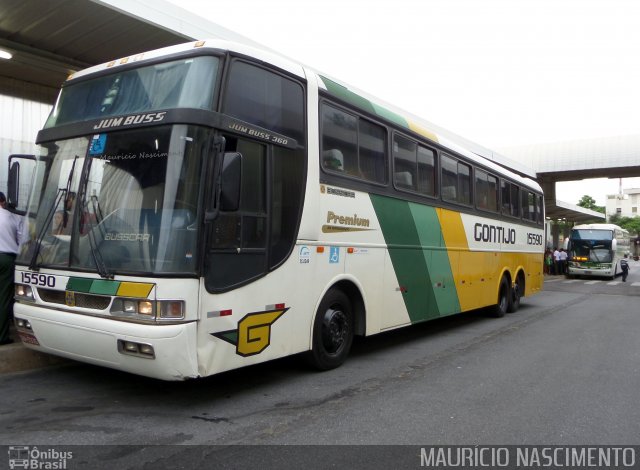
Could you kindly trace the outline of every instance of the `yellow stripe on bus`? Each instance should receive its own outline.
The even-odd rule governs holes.
[[[155,285],[151,283],[141,283],[125,282],[121,282],[120,287],[119,287],[116,295],[126,297],[147,298]]]

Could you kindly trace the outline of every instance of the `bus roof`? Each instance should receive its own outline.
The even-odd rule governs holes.
[[[275,66],[295,76],[305,79],[313,73],[320,87],[329,93],[365,111],[373,114],[437,143],[450,150],[482,164],[487,168],[532,189],[542,192],[542,188],[535,180],[520,175],[504,166],[498,164],[483,156],[473,152],[443,135],[434,129],[434,125],[426,121],[351,86],[323,74],[274,52],[235,42],[219,39],[207,39],[158,49],[117,59],[82,70],[68,77],[67,82],[129,64],[150,62],[163,57],[176,55],[197,49],[223,51],[230,51],[252,57]]]
[[[586,230],[590,229],[595,230],[620,230],[627,233],[627,230],[618,226],[614,224],[603,224],[595,223],[593,224],[587,224],[577,225],[572,228],[572,230]]]

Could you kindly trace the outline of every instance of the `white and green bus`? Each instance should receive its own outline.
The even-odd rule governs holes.
[[[223,41],[210,40],[176,46],[120,59],[76,73],[65,82],[53,111],[36,139],[40,147],[30,199],[24,202],[30,237],[17,260],[15,319],[21,339],[31,349],[160,379],[175,380],[203,376],[303,352],[318,369],[336,368],[347,358],[354,335],[366,336],[444,316],[489,307],[497,317],[518,308],[521,297],[539,291],[543,283],[544,198],[539,184],[448,141],[422,123],[304,66],[270,53]],[[12,159],[10,196],[19,207],[19,159]]]
[[[573,227],[567,242],[568,262],[567,276],[602,277],[614,278],[621,273],[620,262],[625,254],[629,254],[631,246],[629,232],[614,224],[584,224]]]

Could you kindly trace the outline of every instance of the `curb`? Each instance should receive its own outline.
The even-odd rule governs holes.
[[[11,344],[0,346],[0,374],[5,374],[43,368],[68,363],[68,360],[60,357],[35,351],[25,347],[16,332],[13,323],[10,326],[10,335],[14,342]]]
[[[0,346],[0,374],[4,374],[41,368],[55,365],[59,365],[67,362],[65,359],[55,356],[34,351],[26,348],[18,339],[15,343],[7,345]]]

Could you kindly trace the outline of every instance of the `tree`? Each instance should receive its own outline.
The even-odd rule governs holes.
[[[634,217],[620,217],[615,223],[621,227],[629,231],[631,236],[640,236],[640,217],[636,216]]]
[[[595,211],[605,214],[605,206],[597,206],[595,199],[588,195],[584,195],[577,204],[578,206]]]

